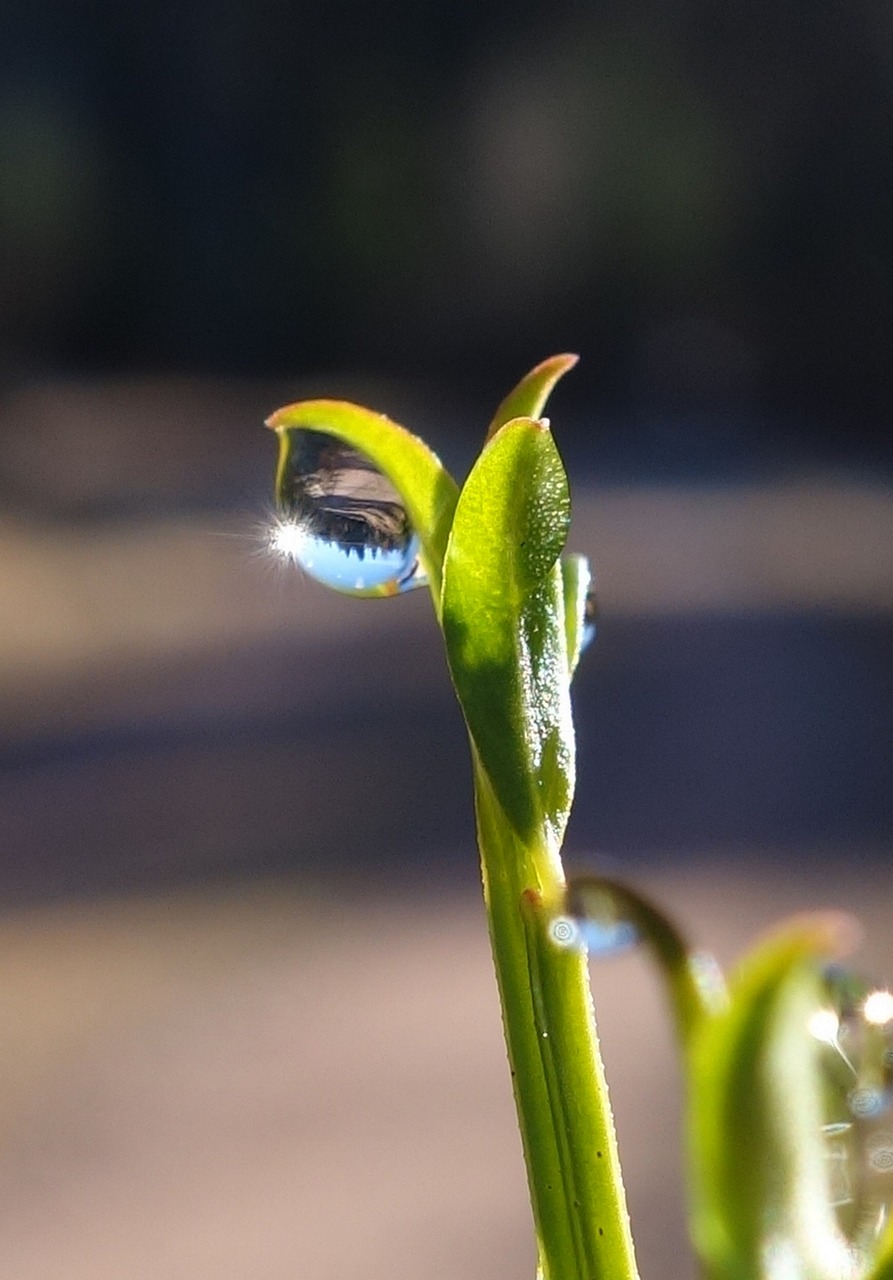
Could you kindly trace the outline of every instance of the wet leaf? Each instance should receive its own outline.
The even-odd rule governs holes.
[[[549,429],[525,417],[504,425],[484,449],[463,488],[455,512],[444,565],[442,618],[451,672],[480,761],[508,818],[521,835],[533,837],[545,821],[555,842],[561,839],[571,802],[574,758],[564,614],[564,586],[559,561],[571,515],[567,479]]]

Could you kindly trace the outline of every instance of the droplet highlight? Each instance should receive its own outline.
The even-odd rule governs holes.
[[[893,1196],[893,999],[890,993],[847,970],[832,965],[824,974],[826,1000],[810,1019],[809,1030],[819,1043],[826,1104],[826,1122],[823,1127],[831,1193],[840,1226],[853,1247],[869,1254],[888,1216]]]
[[[394,595],[426,584],[418,562],[419,542],[397,490],[368,457],[336,437],[310,429],[289,431],[287,460],[277,483],[280,518],[271,534],[270,545],[276,553],[299,564],[312,577],[335,590],[358,595]]]

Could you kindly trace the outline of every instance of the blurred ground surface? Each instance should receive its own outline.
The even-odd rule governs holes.
[[[486,1280],[532,1276],[530,1227],[481,909],[476,899],[433,892],[399,901],[345,899],[293,882],[8,914],[0,929],[3,1053],[0,1123],[0,1274],[21,1280],[246,1280],[341,1279],[352,1274],[401,1280]],[[640,959],[626,958],[594,967],[594,984],[643,1276],[672,1280],[691,1276],[681,1219],[676,1078],[669,1034],[655,981]],[[871,944],[860,963],[875,973],[892,971],[888,877],[879,870],[847,886],[767,870],[747,876],[702,871],[651,876],[646,886],[674,907],[690,929],[728,958],[758,929],[794,908],[843,904],[860,912]]]
[[[0,902],[230,870],[370,867],[402,863],[462,867],[455,850],[472,841],[467,751],[425,592],[397,601],[354,601],[325,591],[264,556],[262,532],[237,514],[81,521],[6,518],[0,539],[0,825]],[[883,851],[893,830],[893,734],[893,494],[878,485],[822,476],[773,486],[604,490],[579,486],[572,546],[596,549],[602,618],[600,639],[576,678],[581,780],[574,837],[577,848],[603,847],[629,856],[784,843],[796,849],[846,842]]]
[[[513,1277],[533,1274],[525,1193],[476,882],[467,752],[425,593],[394,602],[344,600],[270,564],[262,549],[273,446],[252,423],[295,390],[144,384],[33,390],[0,413],[0,1063],[0,1277],[12,1280],[283,1280],[287,1277]],[[601,597],[600,638],[575,681],[581,779],[569,846],[572,861],[608,865],[674,905],[693,933],[728,958],[760,927],[799,907],[836,905],[864,916],[871,941],[864,967],[889,979],[893,737],[893,493],[878,478],[792,465],[772,476],[722,483],[604,485],[576,470],[573,548],[596,553]],[[634,957],[598,967],[595,983],[644,1276],[686,1277],[671,1046],[654,982]],[[449,457],[456,441],[402,410]]]

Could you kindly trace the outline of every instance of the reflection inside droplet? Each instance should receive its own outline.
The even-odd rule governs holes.
[[[306,429],[289,432],[287,465],[279,478],[278,496],[282,517],[271,534],[270,545],[277,553],[296,562],[320,582],[343,592],[377,595],[395,594],[425,584],[418,562],[419,540],[410,524],[401,498],[391,483],[366,456],[329,434]]]
[[[881,1173],[893,1173],[893,1133],[885,1132],[875,1135],[866,1147],[869,1166],[872,1170]]]
[[[887,993],[848,971],[832,965],[824,975],[827,1001],[810,1017],[809,1030],[820,1042],[827,1124],[823,1125],[830,1187],[839,1224],[854,1248],[869,1251],[886,1219],[893,1196],[893,1139],[889,1131],[893,1086],[890,1051],[893,1044],[893,1024],[887,1016]]]

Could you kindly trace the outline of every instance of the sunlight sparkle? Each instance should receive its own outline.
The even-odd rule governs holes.
[[[282,520],[276,519],[269,533],[268,544],[270,551],[281,558],[295,561],[299,559],[300,552],[306,541],[306,533],[298,523],[292,520]]]
[[[871,992],[866,998],[863,1005],[863,1014],[867,1022],[876,1026],[882,1026],[893,1020],[893,993],[882,988]]]
[[[830,1045],[836,1044],[840,1024],[838,1015],[831,1009],[820,1009],[813,1013],[809,1020],[808,1027],[810,1032],[814,1038]]]

